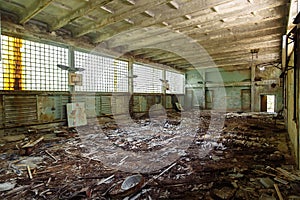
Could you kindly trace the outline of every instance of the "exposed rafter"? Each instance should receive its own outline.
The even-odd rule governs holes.
[[[92,0],[90,1],[80,8],[76,10],[73,11],[66,16],[61,19],[57,20],[55,20],[53,24],[50,25],[51,29],[52,30],[56,30],[64,26],[70,22],[75,20],[86,15],[90,12],[94,10],[99,7],[103,6],[114,0],[105,0],[101,1],[97,0]]]
[[[38,1],[34,1],[24,12],[21,16],[19,22],[20,24],[24,24],[40,12],[42,11],[54,1],[55,0],[40,0]]]
[[[52,1],[48,0],[40,0],[31,5],[32,1],[16,0],[11,1],[5,0],[0,0],[0,10],[20,17],[20,23],[26,23],[28,20],[38,26],[14,26],[10,29],[4,26],[3,31],[17,33],[20,28],[24,31],[28,28],[32,27],[34,36],[39,37],[44,33],[48,33],[48,39],[56,39],[60,42],[69,41],[72,46],[80,46],[99,49],[100,52],[107,52],[112,55],[125,55],[134,59],[163,64],[179,69],[190,69],[191,65],[195,67],[207,68],[216,64],[223,67],[236,66],[249,68],[250,50],[260,48],[258,62],[268,62],[280,58],[282,36],[286,31],[289,8],[287,0],[267,0],[263,1],[253,0],[158,0],[151,1],[145,0],[59,0]],[[40,22],[44,25],[39,27]]]
[[[168,2],[170,0],[154,0],[149,3],[150,2],[145,1],[141,4],[135,4],[135,8],[134,6],[130,11],[126,12],[121,12],[123,13],[118,12],[116,13],[112,16],[108,18],[102,19],[94,23],[89,24],[84,27],[80,30],[74,32],[74,36],[77,37],[79,37],[88,33],[104,27],[117,22],[120,21],[124,20],[124,18],[130,18],[138,14],[140,14],[144,12],[148,9],[155,6]]]
[[[193,1],[186,3],[178,10],[174,9],[166,10],[164,14],[165,15],[160,15],[154,18],[150,18],[149,20],[145,21],[139,21],[139,23],[136,23],[134,27],[131,28],[134,29],[137,27],[146,27],[158,24],[162,24],[162,23],[175,18],[178,18],[178,16],[182,16],[186,15],[190,13],[196,12],[196,10],[202,10],[207,9],[214,5],[218,5],[225,2],[229,2],[231,0],[211,0],[208,5],[208,3],[204,0],[196,0],[198,1]],[[117,30],[117,32],[122,32],[127,30],[128,31],[130,29],[126,28],[122,28]],[[97,38],[93,41],[98,42],[102,42],[101,38]],[[110,37],[116,33],[110,33]],[[81,35],[83,34],[78,34]]]

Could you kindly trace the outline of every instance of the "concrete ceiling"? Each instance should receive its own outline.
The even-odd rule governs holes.
[[[64,32],[74,41],[87,41],[95,46],[116,52],[121,55],[131,56],[136,59],[168,65],[177,69],[186,70],[196,68],[219,66],[217,67],[248,67],[253,59],[258,63],[275,62],[280,60],[282,35],[286,33],[289,10],[289,0],[170,0],[38,0],[0,0],[0,7],[2,15],[2,26],[6,26],[6,21],[25,27],[32,23],[38,24],[44,27],[49,35],[59,35],[59,32]],[[251,50],[258,50],[258,53],[251,53]],[[3,30],[9,32],[9,29],[3,28]]]

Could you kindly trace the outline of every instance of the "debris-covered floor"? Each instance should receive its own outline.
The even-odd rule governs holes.
[[[272,115],[249,113],[216,113],[196,111],[188,114],[183,118],[180,113],[169,113],[167,119],[156,118],[156,120],[142,119],[136,120],[133,127],[126,127],[126,123],[121,125],[120,121],[101,123],[96,123],[77,129],[62,127],[46,130],[29,130],[27,134],[13,139],[7,137],[2,140],[0,156],[1,169],[0,174],[0,199],[150,199],[260,199],[264,200],[273,199],[300,199],[300,172],[295,169],[294,157],[291,152],[288,136],[281,121],[275,123]]]

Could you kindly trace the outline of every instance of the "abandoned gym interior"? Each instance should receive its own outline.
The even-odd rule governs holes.
[[[165,199],[249,200],[300,200],[300,60],[298,56],[300,49],[300,2],[294,0],[83,0],[0,0],[1,33],[0,94],[0,199],[11,200],[103,199],[142,200]]]

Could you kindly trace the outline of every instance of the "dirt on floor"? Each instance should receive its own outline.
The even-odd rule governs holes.
[[[95,120],[86,126],[76,128],[58,127],[46,131],[29,129],[26,134],[18,139],[6,138],[6,142],[2,142],[0,153],[0,199],[135,199],[259,199],[263,200],[276,199],[300,199],[300,173],[296,168],[289,139],[283,123],[279,120],[275,120],[273,115],[253,113],[225,113],[205,111],[192,111],[183,113],[170,113],[166,116],[152,116],[152,118],[141,118],[130,120],[121,117],[103,123]]]

